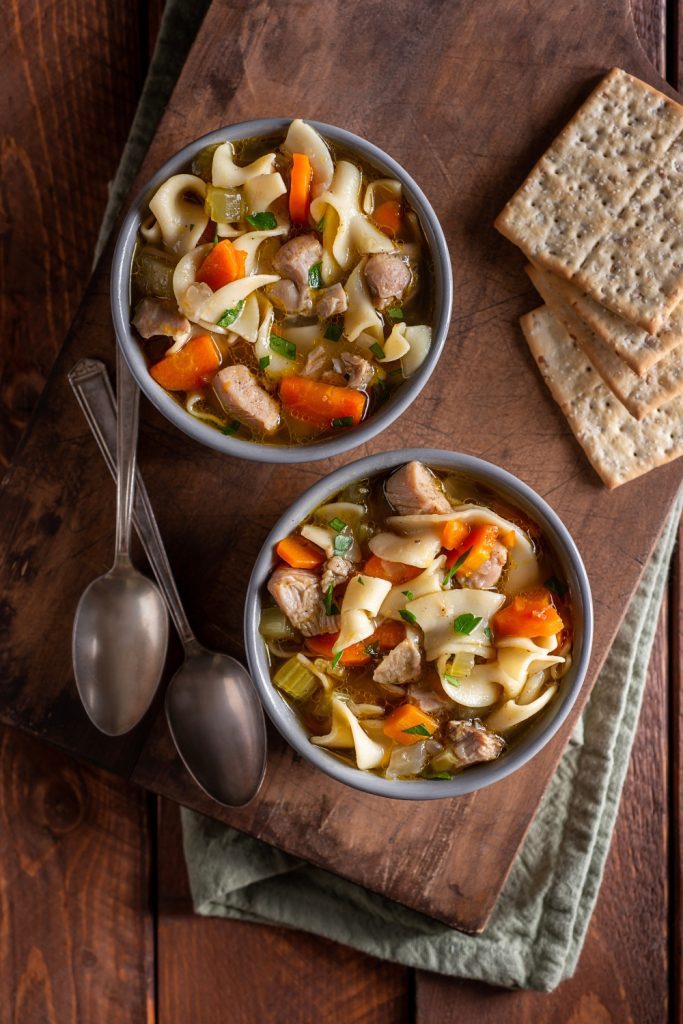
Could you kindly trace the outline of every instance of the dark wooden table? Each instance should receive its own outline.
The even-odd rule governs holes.
[[[577,974],[551,995],[501,992],[479,984],[448,980],[384,963],[303,933],[193,917],[182,858],[178,809],[98,770],[82,766],[8,728],[0,731],[0,1023],[113,1024],[141,1021],[179,1024],[228,1021],[238,1024],[345,1021],[390,1024],[409,1022],[565,1021],[577,1024],[679,1021],[681,1012],[680,555],[659,623],[642,714],[603,886]],[[85,7],[48,0],[10,0],[2,42],[0,221],[2,233],[0,459],[9,462],[84,290],[107,191],[134,112],[160,19],[162,0],[94,0]],[[679,88],[682,78],[682,26],[676,0],[634,0],[634,20],[651,62]]]

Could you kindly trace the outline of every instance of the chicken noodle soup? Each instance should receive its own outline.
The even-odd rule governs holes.
[[[166,180],[149,200],[149,215],[141,226],[132,269],[132,322],[142,339],[151,376],[186,408],[188,413],[227,433],[261,442],[297,444],[332,435],[366,420],[421,365],[432,343],[432,264],[417,216],[407,203],[399,180],[381,178],[372,166],[328,143],[309,125],[297,118],[282,137],[222,143],[202,150],[189,169]]]
[[[272,682],[292,705],[314,742],[359,768],[392,779],[446,779],[471,765],[499,758],[522,728],[557,696],[559,680],[571,665],[572,625],[570,596],[554,561],[554,554],[538,526],[491,491],[458,474],[435,471],[416,461],[395,471],[353,484],[315,511],[293,534],[276,544],[278,562],[266,584],[271,603],[264,601],[259,629],[270,653]]]

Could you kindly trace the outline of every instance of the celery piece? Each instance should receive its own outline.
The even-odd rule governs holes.
[[[319,685],[319,679],[294,656],[278,669],[273,678],[274,685],[295,700],[304,701],[308,699]]]
[[[459,767],[459,762],[455,754],[451,750],[445,749],[435,755],[429,763],[430,770],[436,773],[441,772],[446,772],[451,771]]]
[[[134,256],[132,278],[133,285],[138,294],[162,298],[173,298],[173,276],[175,268],[175,262],[158,250],[151,248],[144,247],[138,248]]]
[[[259,629],[263,638],[269,640],[290,640],[296,637],[296,632],[286,616],[278,607],[272,607],[262,608]]]
[[[448,664],[448,674],[456,677],[460,679],[468,677],[471,673],[474,666],[475,655],[464,651],[460,651],[453,655]]]
[[[238,189],[230,188],[220,188],[208,185],[205,203],[206,211],[211,219],[218,223],[231,223],[240,221],[244,219],[244,203],[242,195]]]

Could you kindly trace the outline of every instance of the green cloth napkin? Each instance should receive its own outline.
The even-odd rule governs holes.
[[[183,810],[184,846],[195,909],[198,913],[292,927],[319,934],[370,954],[414,967],[506,986],[550,990],[575,970],[600,884],[641,704],[650,654],[682,504],[680,498],[635,596],[582,717],[553,778],[484,934],[470,937],[194,812]],[[168,0],[157,44],[133,127],[114,183],[100,237],[99,252],[142,159],[208,4],[207,0]]]

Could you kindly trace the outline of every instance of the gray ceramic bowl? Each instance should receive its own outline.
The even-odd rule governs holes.
[[[590,585],[581,557],[568,531],[556,514],[539,495],[513,475],[488,462],[463,454],[436,449],[408,449],[381,453],[352,462],[327,476],[307,490],[280,518],[266,539],[256,562],[249,582],[245,610],[245,641],[249,667],[267,713],[284,738],[307,760],[335,779],[359,790],[386,797],[419,800],[459,796],[485,787],[504,778],[529,761],[553,736],[569,713],[585,678],[592,645],[593,615]],[[349,766],[325,749],[314,745],[292,709],[276,690],[271,681],[266,648],[259,632],[261,601],[266,582],[275,564],[274,546],[318,506],[337,492],[354,481],[393,469],[412,459],[417,459],[436,468],[458,471],[490,487],[536,521],[544,531],[554,550],[569,586],[573,605],[575,634],[572,666],[560,682],[559,695],[533,721],[522,737],[500,760],[472,767],[450,780],[388,780]]]
[[[434,264],[434,299],[433,338],[429,353],[417,372],[400,386],[385,404],[366,421],[336,437],[297,446],[269,445],[230,437],[192,417],[150,376],[139,341],[130,324],[130,286],[131,266],[138,230],[151,196],[168,177],[185,169],[197,153],[207,145],[257,136],[270,136],[284,131],[290,123],[290,118],[256,119],[219,129],[195,141],[170,158],[147,183],[135,199],[124,220],[114,251],[111,278],[111,302],[115,330],[126,360],[142,391],[163,415],[181,430],[199,442],[219,451],[246,459],[275,463],[295,463],[333,457],[367,442],[391,424],[414,400],[426,384],[437,363],[447,337],[452,305],[452,279],[450,259],[443,231],[428,200],[410,175],[394,160],[377,147],[348,131],[315,121],[307,121],[326,138],[356,152],[384,174],[400,180],[409,204],[418,215]]]

